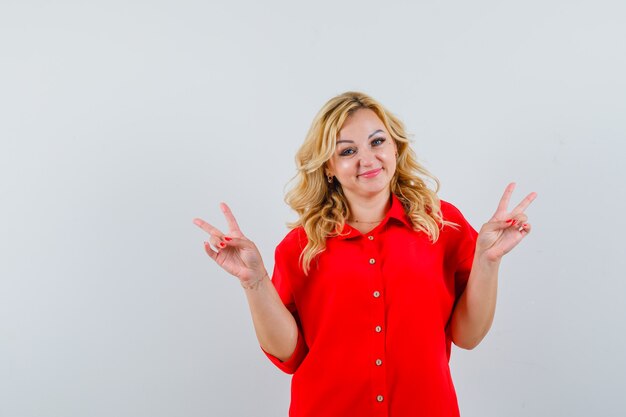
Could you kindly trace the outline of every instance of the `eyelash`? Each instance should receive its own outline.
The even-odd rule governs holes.
[[[356,149],[352,147],[349,147],[341,151],[339,155],[343,157],[346,156],[351,156],[355,154],[356,153]],[[374,146],[381,146],[386,140],[385,138],[381,137],[372,140],[371,144]],[[376,142],[380,142],[377,145]],[[349,151],[353,151],[351,152],[349,154]]]

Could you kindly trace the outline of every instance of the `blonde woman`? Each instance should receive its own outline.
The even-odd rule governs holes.
[[[500,260],[531,231],[524,212],[537,195],[532,192],[510,212],[508,206],[515,184],[508,185],[494,215],[477,233],[454,206],[437,198],[436,190],[428,189],[425,179],[432,179],[438,189],[438,182],[416,161],[402,122],[371,97],[357,92],[347,92],[329,100],[317,115],[297,156],[297,178],[285,201],[299,214],[299,219],[275,250],[275,265],[271,280],[255,244],[244,236],[227,204],[220,205],[229,226],[226,234],[200,219],[193,221],[211,236],[205,244],[206,253],[221,267],[239,279],[246,294],[260,346],[271,361],[283,371],[293,374],[290,417],[459,416],[458,405],[448,366],[451,343],[468,350],[476,347],[488,332],[494,316]]]

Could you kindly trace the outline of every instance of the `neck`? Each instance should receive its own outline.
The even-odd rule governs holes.
[[[386,191],[372,197],[362,198],[364,197],[350,197],[346,195],[350,209],[351,216],[348,220],[348,223],[354,226],[360,223],[366,227],[369,226],[376,226],[385,216],[390,207],[391,202],[390,197],[390,192]]]

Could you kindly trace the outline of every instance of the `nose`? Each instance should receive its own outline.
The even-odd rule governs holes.
[[[364,148],[366,149],[361,150],[361,152],[359,152],[360,158],[360,164],[363,166],[371,166],[374,164],[375,156],[373,150],[368,147]]]

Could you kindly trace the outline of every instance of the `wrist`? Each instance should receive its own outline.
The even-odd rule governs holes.
[[[259,288],[259,287],[265,279],[266,278],[270,279],[269,278],[268,273],[265,271],[260,277],[252,280],[245,281],[240,281],[241,286],[246,290],[255,290]]]
[[[474,259],[474,265],[479,265],[486,268],[498,268],[500,264],[502,257],[493,256],[489,254],[485,251],[485,252],[476,252]]]

